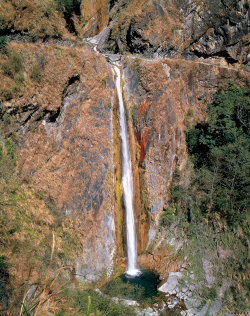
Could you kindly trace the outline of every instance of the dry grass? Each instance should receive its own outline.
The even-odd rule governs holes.
[[[0,4],[0,22],[1,28],[13,28],[17,31],[28,31],[31,35],[42,36],[42,37],[46,35],[51,36],[64,36],[68,33],[65,27],[65,21],[56,9],[55,1],[51,0],[42,0],[44,1],[35,0],[31,1],[27,0],[18,1],[20,0],[12,0],[8,1],[4,0]]]
[[[82,60],[80,54],[76,51],[78,50],[67,47],[51,46],[47,47],[41,44],[33,44],[29,43],[23,44],[9,43],[7,50],[8,50],[7,54],[2,53],[0,60],[0,97],[3,102],[6,98],[6,92],[10,90],[12,91],[12,97],[15,105],[19,105],[31,101],[31,97],[36,98],[39,103],[44,106],[51,104],[55,107],[59,107],[61,100],[61,93],[68,78],[81,70],[82,66]],[[12,65],[11,57],[13,54],[21,56],[22,60],[22,68],[18,73],[9,74],[4,71],[4,65],[8,64]],[[22,74],[24,78],[23,83],[19,85],[19,89],[15,91],[16,79],[18,74]]]
[[[0,172],[0,179],[1,183],[0,190],[0,240],[1,248],[0,255],[7,258],[9,266],[9,282],[8,286],[12,293],[9,311],[16,315],[16,311],[20,309],[21,303],[27,301],[27,291],[36,288],[36,294],[40,293],[36,299],[42,306],[49,295],[58,293],[58,289],[62,287],[62,280],[70,281],[70,271],[73,271],[72,265],[75,257],[79,253],[81,246],[76,228],[78,224],[72,220],[66,218],[62,218],[52,201],[48,199],[41,193],[36,193],[29,184],[24,184],[19,177],[15,164],[15,159],[10,151],[11,146],[6,144],[1,143]],[[67,272],[65,268],[69,269]]]

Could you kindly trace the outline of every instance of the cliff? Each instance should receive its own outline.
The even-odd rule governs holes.
[[[231,228],[217,212],[214,216],[221,225],[216,226],[214,218],[205,217],[193,223],[187,208],[178,212],[181,202],[172,195],[176,187],[184,187],[185,203],[190,200],[189,188],[196,189],[197,185],[192,184],[194,163],[187,149],[186,136],[191,127],[209,120],[206,110],[218,90],[226,91],[229,83],[241,88],[247,87],[249,78],[249,6],[247,1],[225,0],[221,1],[193,0],[87,1],[69,0],[24,1],[8,0],[0,2],[0,181],[2,188],[0,192],[0,204],[2,209],[1,232],[0,273],[1,291],[0,304],[6,315],[14,315],[22,309],[22,300],[27,300],[27,307],[32,308],[35,297],[40,297],[37,304],[42,312],[54,314],[65,309],[65,313],[85,313],[89,309],[86,289],[81,282],[103,284],[110,277],[123,272],[126,252],[121,180],[121,163],[115,78],[110,65],[118,59],[121,63],[123,82],[123,95],[126,107],[134,181],[134,201],[139,266],[159,273],[164,285],[170,276],[180,281],[166,301],[167,307],[177,293],[177,309],[186,305],[188,315],[195,315],[200,311],[215,310],[241,312],[246,310],[245,271],[241,273],[237,268],[245,259],[236,258],[238,253],[233,247],[233,241],[246,252],[247,233],[241,222],[236,228]],[[80,290],[87,304],[77,308],[78,295]],[[96,35],[97,53],[88,38]],[[64,294],[56,293],[64,283],[68,285]],[[237,308],[239,297],[244,304]],[[238,274],[238,281],[231,276]],[[91,293],[94,301],[97,294]],[[222,277],[217,270],[223,271]]]

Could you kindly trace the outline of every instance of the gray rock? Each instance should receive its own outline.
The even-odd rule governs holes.
[[[179,281],[183,276],[184,275],[180,272],[170,272],[166,283],[163,284],[158,290],[161,292],[168,293],[172,292],[172,294],[176,293],[175,288],[176,290]]]
[[[130,300],[120,299],[120,302],[124,304],[124,305],[131,306],[139,306],[138,302],[133,300]]]
[[[204,257],[202,259],[203,269],[205,273],[205,277],[206,279],[208,284],[211,285],[215,282],[215,277],[213,275],[214,266],[213,265],[209,260]]]
[[[194,291],[195,290],[195,286],[191,284],[192,285],[188,285],[188,288],[190,291]]]
[[[205,306],[204,306],[200,312],[197,312],[196,316],[202,316],[206,315],[209,316],[213,316],[217,314],[220,310],[222,305],[222,302],[220,301],[211,301],[211,303],[210,305],[208,301]]]

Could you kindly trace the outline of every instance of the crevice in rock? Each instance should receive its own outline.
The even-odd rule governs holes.
[[[79,83],[80,79],[80,75],[78,74],[74,76],[70,77],[62,93],[62,101],[60,107],[55,111],[47,111],[49,114],[47,118],[48,121],[54,124],[60,115],[65,103],[65,98],[71,94],[74,93],[75,89],[72,87],[77,83]]]
[[[109,3],[109,11],[113,10],[112,9],[118,1],[119,0],[110,0]]]
[[[80,17],[81,15],[81,0],[73,0],[72,5],[65,8],[65,10],[63,14],[66,22],[66,26],[69,32],[77,35],[77,31],[74,22],[73,17],[75,16]]]
[[[195,50],[193,51],[191,51],[191,53],[200,58],[208,59],[214,57],[221,57],[225,58],[226,61],[230,64],[234,64],[238,62],[239,61],[231,57],[227,51],[225,50],[212,54],[208,54],[199,52]]]

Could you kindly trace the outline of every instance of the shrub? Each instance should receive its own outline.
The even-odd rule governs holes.
[[[11,63],[8,61],[2,64],[2,70],[4,74],[8,76],[12,76],[13,71]]]
[[[2,91],[2,93],[1,93],[4,100],[8,101],[12,99],[13,97],[13,93],[12,89],[9,89]]]
[[[14,75],[20,72],[23,68],[23,60],[22,56],[19,53],[13,52],[12,53],[6,62],[2,64],[2,70],[4,74],[13,78],[14,78]]]
[[[81,4],[81,0],[56,0],[58,10],[67,14],[68,15],[72,15],[77,9]]]
[[[7,153],[8,157],[12,160],[16,159],[15,158],[15,156],[14,152],[15,146],[13,142],[11,140],[7,139],[5,141],[5,146]]]
[[[4,125],[5,127],[11,124],[12,120],[11,115],[7,113],[6,112],[3,116]]]
[[[71,307],[78,310],[79,314],[90,315],[94,315],[123,316],[132,316],[136,315],[132,308],[125,306],[121,304],[117,304],[112,301],[108,298],[100,294],[99,294],[92,290],[86,290],[84,291],[72,289],[66,289],[63,294],[66,297],[71,301]]]
[[[199,195],[203,197],[204,205],[202,209],[211,214],[215,212],[220,214],[231,226],[237,223],[243,223],[247,215],[247,206],[249,203],[247,189],[249,182],[247,171],[250,157],[247,149],[249,142],[249,119],[247,122],[247,109],[249,105],[249,90],[239,88],[229,85],[228,89],[224,91],[219,91],[214,101],[207,108],[208,122],[198,124],[194,127],[190,128],[186,135],[186,140],[189,152],[192,156],[194,164],[195,170],[194,182],[198,185]]]
[[[14,52],[11,56],[11,61],[14,72],[17,73],[22,70],[23,66],[23,59],[21,55],[17,53]]]
[[[174,214],[175,210],[172,205],[166,209],[164,209],[162,214],[160,218],[160,225],[164,227],[169,226],[174,222],[175,218],[174,219]]]
[[[41,72],[42,74],[42,68],[38,65],[34,65],[36,66],[33,66],[30,77],[32,80],[39,83],[41,80],[42,76]]]
[[[7,40],[6,36],[1,36],[0,39],[0,52],[5,53],[6,51],[7,44]]]
[[[18,74],[15,78],[15,83],[19,85],[23,84],[24,80],[24,75],[22,74]]]

